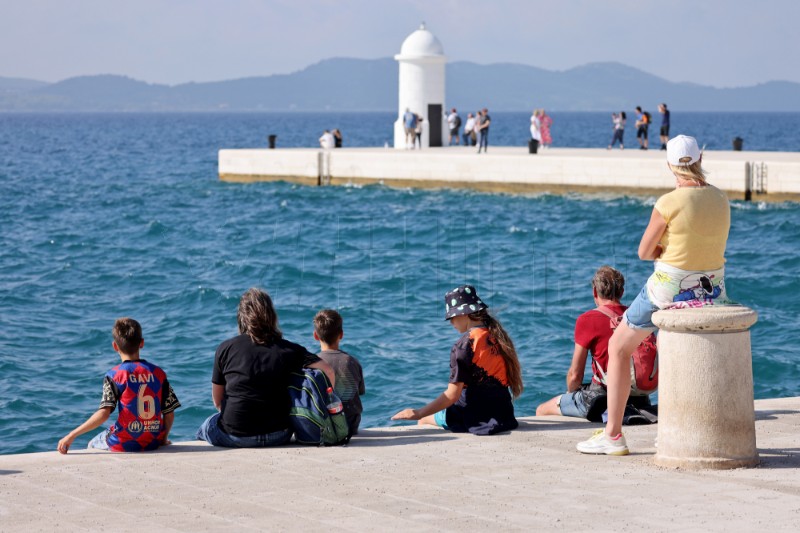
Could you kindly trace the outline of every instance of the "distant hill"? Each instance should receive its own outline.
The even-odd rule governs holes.
[[[172,86],[147,83],[116,75],[81,76],[54,83],[0,77],[0,111],[334,111],[396,111],[397,105],[398,66],[391,57],[371,60],[335,58],[321,61],[295,73],[204,83],[189,83]],[[639,104],[652,109],[659,102],[667,102],[671,108],[689,111],[800,111],[800,83],[775,81],[749,87],[720,89],[688,83],[674,83],[637,69],[617,63],[593,63],[563,71],[552,71],[525,65],[504,63],[481,65],[469,62],[454,62],[447,65],[447,105],[469,110],[486,106],[495,111],[521,111],[539,107],[562,111],[600,111],[630,109]]]
[[[29,91],[31,90],[40,88],[48,85],[49,83],[35,80],[16,78],[12,78],[0,77],[0,94],[12,94]]]

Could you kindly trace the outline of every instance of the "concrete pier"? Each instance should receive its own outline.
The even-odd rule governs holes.
[[[529,155],[527,148],[491,147],[488,153],[478,155],[473,147],[447,147],[405,151],[386,148],[302,149],[255,149],[219,150],[219,179],[239,182],[283,180],[311,185],[382,184],[394,187],[441,187],[468,188],[496,192],[563,192],[661,194],[674,188],[674,179],[666,166],[665,153],[660,151],[553,148]],[[729,193],[730,199],[744,199],[748,185],[753,201],[800,201],[800,153],[705,151],[703,162],[711,183]]]
[[[0,456],[0,528],[3,532],[32,531],[140,531],[145,527],[169,531],[302,531],[321,529],[336,531],[796,531],[800,515],[800,454],[797,443],[797,429],[800,425],[800,397],[755,401],[756,427],[761,465],[755,469],[692,471],[654,466],[656,426],[624,427],[632,455],[624,457],[582,455],[575,451],[575,444],[601,425],[560,417],[523,417],[519,431],[490,437],[448,433],[436,428],[405,427],[365,430],[345,448],[287,447],[243,450],[216,449],[199,442],[183,442],[148,454],[115,454],[75,449],[64,457],[55,452]],[[60,436],[53,434],[53,448]]]

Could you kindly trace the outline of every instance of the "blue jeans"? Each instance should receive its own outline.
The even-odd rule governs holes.
[[[488,135],[489,133],[487,129],[484,129],[479,132],[480,137],[479,144],[479,148],[478,152],[480,153],[482,146],[484,149],[484,151],[488,151]]]
[[[242,437],[229,434],[223,431],[218,424],[220,413],[215,413],[203,422],[196,434],[197,440],[203,440],[214,446],[234,448],[242,448],[263,447],[280,445],[288,443],[293,433],[288,429],[261,435],[250,436]]]

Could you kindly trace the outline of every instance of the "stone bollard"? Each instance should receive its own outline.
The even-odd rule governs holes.
[[[709,306],[700,308],[665,310],[654,313],[652,321],[660,330],[658,336],[659,358],[659,411],[657,452],[655,458],[656,465],[691,469],[726,469],[753,466],[760,462],[756,447],[754,401],[751,350],[749,328],[757,321],[757,312],[743,306]]]

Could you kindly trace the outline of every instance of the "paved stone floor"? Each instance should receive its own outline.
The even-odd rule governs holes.
[[[625,428],[632,454],[625,457],[587,456],[575,452],[574,443],[589,436],[596,425],[560,417],[524,418],[519,431],[492,437],[450,434],[436,428],[415,426],[365,430],[345,448],[286,447],[255,450],[220,450],[198,442],[182,442],[153,453],[124,455],[75,449],[64,457],[55,452],[0,456],[0,531],[280,531],[284,530],[377,531],[570,530],[623,531],[798,531],[800,520],[800,397],[756,401],[757,444],[762,462],[758,468],[717,471],[685,471],[654,466],[656,426]]]

